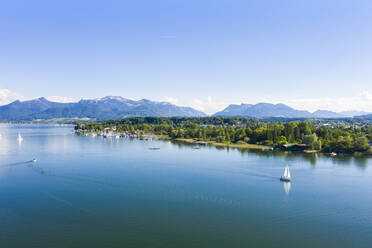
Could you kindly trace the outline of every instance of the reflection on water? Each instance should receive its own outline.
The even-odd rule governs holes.
[[[289,194],[291,187],[291,182],[284,182],[283,180],[282,184],[283,182],[283,187],[286,194],[287,196]]]
[[[203,149],[211,149],[229,152],[229,151],[234,150],[240,152],[242,155],[247,154],[255,154],[260,157],[265,158],[283,158],[290,163],[291,161],[295,161],[300,158],[308,162],[315,167],[319,159],[326,158],[332,158],[332,163],[339,165],[347,165],[354,164],[358,166],[363,170],[367,165],[370,157],[362,155],[340,154],[336,157],[332,157],[328,154],[318,153],[292,152],[276,150],[274,151],[264,151],[260,149],[253,149],[239,148],[219,146],[215,147],[211,145],[207,145],[207,147],[203,147]],[[172,141],[172,143],[182,149],[184,147],[191,147],[194,145],[180,141]]]
[[[368,159],[371,159],[363,156],[360,157],[357,157],[354,159],[355,163],[359,168],[364,169],[367,167],[368,163]]]

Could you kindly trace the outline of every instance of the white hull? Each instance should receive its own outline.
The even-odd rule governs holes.
[[[287,182],[291,181],[291,179],[287,177],[281,176],[280,179],[282,181],[286,181]]]

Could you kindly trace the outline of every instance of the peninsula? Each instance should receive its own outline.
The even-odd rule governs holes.
[[[344,154],[363,154],[368,155],[372,154],[372,125],[370,122],[351,119],[337,120],[325,121],[327,120],[306,120],[298,121],[294,120],[276,119],[263,120],[257,119],[238,117],[170,117],[166,118],[160,117],[138,117],[116,120],[77,123],[75,130],[79,133],[83,133],[104,134],[108,132],[115,133],[116,136],[124,133],[130,135],[135,135],[140,137],[148,135],[156,135],[158,138],[174,140],[201,145],[204,144],[209,144],[217,146],[227,146],[241,148],[246,148],[270,150],[277,149],[293,151],[321,152],[335,154],[343,153]]]

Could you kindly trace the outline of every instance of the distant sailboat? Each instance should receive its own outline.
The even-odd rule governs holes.
[[[23,140],[23,139],[20,133],[18,133],[17,141],[20,142],[24,141]]]
[[[283,176],[280,177],[280,180],[283,181],[290,181],[291,179],[290,171],[288,166],[288,164],[285,168]]]

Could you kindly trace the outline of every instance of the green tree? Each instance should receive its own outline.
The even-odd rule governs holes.
[[[287,144],[288,143],[286,137],[282,135],[283,136],[278,137],[277,142],[278,146],[279,145]]]
[[[315,145],[317,144],[318,146],[318,138],[316,134],[315,133],[313,134],[305,135],[303,139],[303,143],[309,146],[310,149],[315,149]]]
[[[368,143],[368,139],[364,136],[360,136],[356,138],[354,142],[354,151],[360,152],[364,152],[368,151],[370,147]]]

